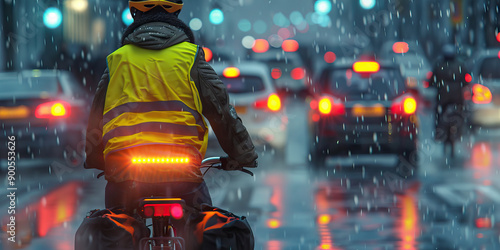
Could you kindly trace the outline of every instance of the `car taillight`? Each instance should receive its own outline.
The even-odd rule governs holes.
[[[311,102],[311,106],[316,104],[317,102],[317,108],[321,115],[341,115],[345,114],[345,105],[339,100],[334,100],[332,97],[328,96],[324,96],[326,97],[321,97],[319,101],[315,102]]]
[[[472,101],[477,104],[485,104],[490,103],[492,99],[492,95],[490,89],[487,87],[483,85],[479,84],[474,84],[472,88],[473,95],[472,97]]]
[[[353,64],[353,70],[357,73],[375,73],[379,71],[380,70],[380,66],[379,63],[371,61],[361,61]]]
[[[71,108],[69,104],[65,102],[61,101],[55,101],[53,102],[49,102],[38,105],[35,111],[35,117],[40,118],[64,118],[69,116],[70,114]]]
[[[492,224],[491,219],[486,217],[487,218],[477,218],[475,221],[476,227],[479,228],[491,228]]]
[[[300,80],[304,78],[305,76],[305,69],[300,67],[296,68],[294,68],[291,72],[291,77],[295,80]]]
[[[257,100],[254,104],[254,108],[259,109],[266,109],[266,108],[272,111],[279,111],[281,108],[281,100],[279,96],[275,94],[271,94],[270,96],[264,99]]]
[[[141,165],[150,164],[188,164],[191,160],[187,157],[135,157],[130,161],[134,164],[138,164],[136,165],[143,164]]]
[[[415,113],[417,109],[417,103],[415,98],[411,96],[407,95],[400,97],[395,100],[392,105],[391,110],[393,114],[404,115],[410,115],[415,114]]]
[[[169,217],[171,216],[176,219],[181,219],[183,216],[183,209],[181,204],[177,203],[170,203],[164,204],[158,203],[160,204],[147,204],[143,206],[143,214],[146,218],[157,217]],[[165,199],[167,201],[171,202],[171,200]]]

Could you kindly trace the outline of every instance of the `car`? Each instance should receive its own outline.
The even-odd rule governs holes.
[[[432,73],[432,66],[425,54],[419,43],[412,41],[389,41],[384,44],[379,52],[379,58],[382,60],[392,61],[402,66],[402,74],[406,79],[407,87],[416,89],[425,99],[435,102],[437,91],[433,88],[429,88],[428,78]]]
[[[274,48],[262,53],[251,52],[249,58],[249,60],[263,62],[269,66],[269,70],[268,74],[272,79],[275,85],[275,87],[280,93],[293,94],[304,94],[307,90],[307,86],[308,73],[304,63],[298,51],[290,52],[286,52],[281,49],[274,49]]]
[[[283,158],[287,141],[287,128],[288,120],[282,98],[278,95],[269,75],[269,68],[264,63],[243,61],[235,64],[218,63],[211,65],[227,88],[231,103],[247,129],[255,145],[258,147],[270,146],[272,151],[274,149],[277,158]],[[209,146],[215,137],[212,132],[209,136]]]
[[[37,166],[48,166],[58,161],[58,167],[65,166],[73,167],[79,164],[83,163],[85,135],[89,106],[87,92],[81,87],[76,79],[68,71],[50,70],[26,70],[18,72],[0,72],[0,115],[4,136],[8,137],[12,144],[2,143],[0,147],[2,154],[6,156],[12,151],[16,156],[16,165],[19,169]],[[5,157],[1,162],[1,169],[5,170],[8,164]]]
[[[362,59],[356,60],[339,60],[324,68],[314,81],[316,91],[310,101],[309,124],[311,136],[310,151],[311,162],[316,166],[324,166],[327,157],[357,154],[394,154],[408,158],[417,150],[417,99],[414,95],[406,86],[399,65],[389,62]]]
[[[473,57],[468,60],[466,64],[471,72],[471,82],[468,86],[470,90],[465,92],[471,94],[466,96],[466,107],[471,115],[470,120],[470,125],[476,128],[481,127],[500,127],[500,49],[497,48],[487,49],[476,52]]]

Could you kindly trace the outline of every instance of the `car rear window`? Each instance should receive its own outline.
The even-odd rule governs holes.
[[[43,77],[45,76],[37,77],[33,77],[23,78],[16,76],[0,76],[0,89],[4,90],[2,95],[12,96],[16,96],[24,94],[49,93],[57,93],[59,90],[59,85],[57,77]]]
[[[480,73],[483,79],[500,79],[500,58],[494,57],[496,58],[489,58],[484,60],[481,66]]]
[[[265,90],[265,86],[263,81],[262,78],[255,76],[238,76],[240,77],[233,78],[229,78],[221,77],[222,82],[224,83],[227,89],[228,93],[240,94],[241,93],[250,93],[259,92]]]
[[[342,70],[336,70],[330,73],[327,83],[327,91],[334,95],[347,100],[391,100],[400,95],[405,89],[404,80],[398,70],[381,70],[378,72],[367,77],[354,72],[350,69],[344,69]]]

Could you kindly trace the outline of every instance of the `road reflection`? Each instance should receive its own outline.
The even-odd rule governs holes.
[[[53,233],[53,229],[59,228],[68,222],[72,221],[78,209],[78,201],[80,197],[83,182],[76,181],[72,181],[61,186],[56,189],[49,192],[45,195],[25,207],[16,209],[16,244],[11,244],[3,238],[4,246],[8,249],[20,249],[28,247],[33,239],[37,237],[46,237]],[[73,240],[68,241],[60,241],[56,244],[55,249],[72,249]],[[67,247],[71,242],[71,247]]]

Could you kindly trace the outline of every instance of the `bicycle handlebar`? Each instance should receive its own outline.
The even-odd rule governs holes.
[[[235,169],[231,169],[226,165],[228,162],[226,157],[210,157],[203,160],[202,160],[201,164],[201,168],[208,168],[207,171],[211,168],[214,168],[227,171],[237,170],[243,172],[252,176],[255,174],[249,170],[244,168],[247,167],[253,167],[253,168],[257,167],[257,163],[256,162],[254,166],[239,166],[239,167]]]

